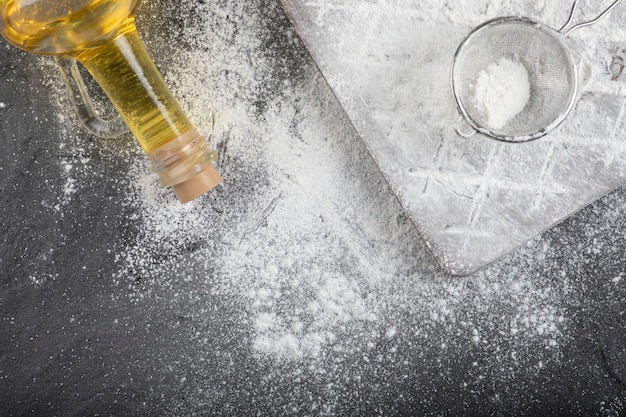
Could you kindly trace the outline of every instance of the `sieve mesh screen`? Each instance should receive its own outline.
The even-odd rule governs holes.
[[[476,29],[460,46],[456,56],[453,71],[453,85],[459,107],[469,122],[481,131],[497,138],[515,141],[522,141],[542,136],[544,131],[561,122],[570,110],[576,94],[577,86],[576,66],[569,51],[562,41],[563,36],[558,32],[546,26],[524,18],[501,18],[485,24]],[[488,117],[478,109],[475,97],[475,84],[480,73],[503,58],[509,59],[522,63],[528,72],[530,87],[530,98],[526,107],[503,127],[495,128],[489,125]]]

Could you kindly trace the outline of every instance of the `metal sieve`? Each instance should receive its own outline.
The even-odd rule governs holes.
[[[574,25],[572,24],[580,0],[575,0],[567,23],[558,31],[543,24],[525,17],[501,17],[486,22],[475,28],[460,45],[455,54],[452,72],[452,87],[458,108],[462,116],[455,126],[457,133],[464,137],[469,137],[478,132],[492,138],[509,142],[524,142],[540,138],[563,122],[573,107],[577,95],[578,79],[576,63],[565,42],[566,36],[576,29],[594,24],[611,12],[623,0],[616,0],[595,19]],[[476,100],[476,82],[481,73],[502,59],[506,59],[518,62],[527,70],[530,87],[530,97],[526,106],[503,126],[494,126],[487,115]]]

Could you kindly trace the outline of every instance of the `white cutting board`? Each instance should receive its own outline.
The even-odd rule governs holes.
[[[452,128],[458,116],[450,84],[450,71],[455,50],[471,29],[486,20],[502,15],[524,15],[558,28],[566,20],[569,9],[568,3],[546,0],[541,2],[468,0],[453,2],[429,0],[282,0],[285,11],[378,165],[441,266],[452,275],[467,275],[493,262],[626,181],[626,128],[623,122],[626,111],[626,73],[621,75],[619,66],[626,47],[626,34],[617,22],[626,21],[625,6],[618,6],[611,16],[591,28],[581,29],[570,36],[569,45],[579,64],[581,94],[575,108],[563,125],[545,138],[525,144],[506,144],[478,135],[469,139],[460,138]]]

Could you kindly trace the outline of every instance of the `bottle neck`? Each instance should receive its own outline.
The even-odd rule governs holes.
[[[132,17],[115,38],[104,44],[81,51],[75,56],[89,71],[110,99],[133,134],[146,152],[152,164],[153,171],[159,175],[163,186],[172,186],[181,203],[188,202],[211,189],[221,182],[221,178],[213,166],[213,162],[217,159],[216,153],[207,146],[205,138],[199,135],[168,88],[139,37]]]
[[[87,69],[102,88],[119,112],[126,123],[145,151],[150,152],[192,128],[191,123],[170,91],[144,46],[137,32],[133,19],[131,18],[120,31],[116,37],[101,45],[80,51],[75,56]]]

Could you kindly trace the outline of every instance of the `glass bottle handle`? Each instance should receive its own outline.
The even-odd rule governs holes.
[[[102,119],[96,114],[90,97],[78,67],[76,59],[70,57],[58,56],[55,58],[57,65],[61,72],[67,88],[69,92],[72,103],[81,122],[88,132],[95,136],[106,139],[114,138],[120,136],[129,132],[129,129],[119,114],[115,117],[109,120]]]

